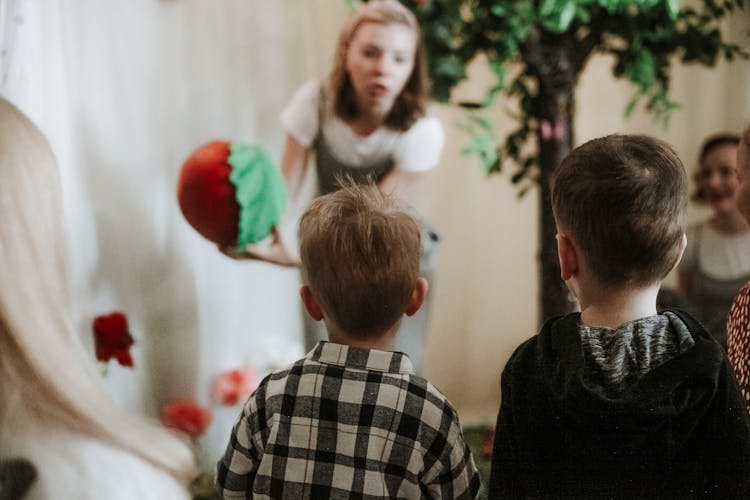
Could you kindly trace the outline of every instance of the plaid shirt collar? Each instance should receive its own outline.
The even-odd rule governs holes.
[[[350,346],[324,341],[320,341],[313,350],[308,353],[306,358],[313,361],[355,369],[377,371],[396,374],[413,374],[414,370],[411,362],[407,355],[403,353],[350,347]]]

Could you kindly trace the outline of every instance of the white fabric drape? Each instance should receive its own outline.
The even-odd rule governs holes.
[[[249,362],[260,374],[301,356],[301,309],[297,300],[298,272],[255,262],[237,262],[225,257],[189,227],[180,214],[174,191],[181,163],[198,146],[213,139],[240,140],[263,145],[278,160],[284,139],[278,120],[278,113],[297,86],[310,78],[325,74],[331,47],[322,48],[311,25],[321,16],[319,2],[247,0],[106,0],[3,0],[0,6],[2,37],[2,94],[16,103],[47,133],[61,165],[70,245],[72,304],[80,333],[90,342],[92,318],[117,309],[127,314],[136,344],[133,349],[136,365],[133,371],[111,363],[106,376],[114,396],[128,409],[156,416],[163,405],[174,399],[189,397],[211,406],[210,386],[218,374]],[[213,459],[222,451],[238,409],[214,406],[214,422],[202,441],[204,455]]]

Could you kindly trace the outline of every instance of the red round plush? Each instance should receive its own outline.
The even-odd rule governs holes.
[[[232,168],[227,162],[230,154],[230,143],[226,141],[214,141],[197,148],[183,164],[177,186],[177,195],[180,208],[186,220],[200,234],[207,239],[222,246],[235,246],[238,238],[238,222],[240,214],[240,207],[235,198],[235,187],[229,179]]]

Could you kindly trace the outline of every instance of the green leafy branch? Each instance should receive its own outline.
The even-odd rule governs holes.
[[[680,9],[677,0],[430,0],[423,2],[404,0],[420,18],[424,42],[429,55],[434,97],[440,102],[451,102],[451,90],[467,77],[466,66],[480,54],[484,54],[495,79],[482,102],[457,102],[468,111],[467,118],[460,126],[472,137],[464,152],[478,155],[482,167],[488,172],[499,172],[506,163],[514,163],[519,169],[510,177],[513,183],[538,179],[539,157],[527,147],[533,137],[539,137],[540,121],[545,115],[539,93],[540,85],[555,85],[555,78],[577,80],[588,58],[595,53],[608,54],[614,58],[613,76],[631,81],[636,91],[624,110],[627,117],[640,105],[666,127],[672,111],[680,106],[669,98],[670,71],[674,59],[686,64],[714,66],[720,57],[730,61],[737,57],[748,58],[748,53],[737,44],[725,41],[720,28],[722,19],[743,7],[743,0],[705,1]],[[518,112],[509,112],[518,125],[500,145],[487,114],[499,95],[518,100]],[[510,63],[521,70],[509,78],[505,71]]]

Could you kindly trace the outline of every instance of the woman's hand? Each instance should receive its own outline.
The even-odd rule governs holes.
[[[299,253],[296,249],[289,246],[282,237],[277,227],[274,226],[270,235],[264,239],[257,243],[247,245],[244,252],[239,250],[235,247],[219,247],[219,250],[227,256],[236,260],[258,260],[287,267],[295,267],[300,265],[300,260]]]

